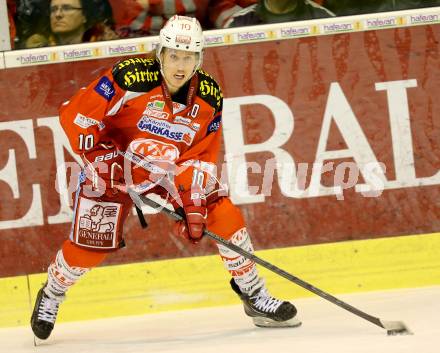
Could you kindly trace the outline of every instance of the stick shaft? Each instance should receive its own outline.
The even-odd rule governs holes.
[[[271,271],[279,275],[309,291],[336,305],[382,328],[385,328],[380,319],[364,312],[322,290],[299,278],[262,259],[257,256],[222,238],[209,230],[205,230],[204,234],[219,243],[231,250],[249,259]],[[160,208],[162,212],[177,221],[182,221],[183,217],[177,213],[169,209],[142,195],[137,195],[144,203],[154,208]]]
[[[148,227],[148,225],[144,216],[141,209],[137,206],[135,206],[136,212],[142,228],[144,228],[144,229]]]

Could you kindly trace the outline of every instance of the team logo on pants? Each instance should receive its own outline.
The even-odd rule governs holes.
[[[74,242],[82,246],[94,248],[110,249],[117,247],[117,231],[120,214],[121,205],[116,203],[104,202],[97,202],[81,197],[80,197],[78,201],[75,226]]]

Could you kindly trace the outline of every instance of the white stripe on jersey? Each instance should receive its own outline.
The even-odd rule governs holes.
[[[235,6],[220,13],[220,14],[216,20],[215,23],[216,28],[223,28],[223,25],[227,26],[226,25],[225,21],[229,19],[233,14],[237,13],[243,9],[242,7],[235,5]]]
[[[318,4],[313,1],[309,0],[305,0],[305,3],[312,6],[312,7],[320,9],[328,13],[330,16],[335,17],[336,15],[332,12],[326,8]]]
[[[227,21],[224,25],[224,28],[228,28],[232,21],[237,17],[244,15],[253,11],[254,11],[257,6],[257,4],[256,4],[249,6],[233,14]]]
[[[121,108],[123,104],[131,100],[140,96],[149,93],[147,92],[140,92],[126,91],[126,92],[122,98],[117,102],[115,104],[107,113],[106,115],[109,116],[113,116],[118,113],[119,109]]]
[[[184,6],[186,11],[185,11],[187,15],[191,13],[194,13],[195,15],[196,10],[196,6],[193,0],[182,0],[182,2]]]
[[[142,10],[135,20],[134,19],[130,25],[130,28],[133,30],[140,30],[143,26],[148,15],[148,11],[144,9],[145,10]]]

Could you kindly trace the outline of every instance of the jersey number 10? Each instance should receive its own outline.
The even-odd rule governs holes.
[[[79,149],[82,150],[90,150],[94,145],[94,136],[91,134],[87,135],[81,134],[79,136]]]

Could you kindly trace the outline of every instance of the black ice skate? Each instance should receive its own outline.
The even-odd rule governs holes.
[[[48,338],[53,330],[54,326],[57,316],[60,303],[64,300],[65,296],[58,296],[53,294],[47,295],[45,289],[47,284],[45,284],[38,293],[33,312],[31,319],[31,326],[34,333],[36,337],[43,340]]]
[[[232,288],[237,294],[243,302],[245,313],[252,318],[255,325],[259,327],[296,327],[301,325],[301,322],[295,317],[297,310],[294,305],[289,302],[280,300],[275,298],[270,295],[264,285],[253,292],[252,294],[248,295],[241,292],[240,289],[232,278],[230,282]]]

